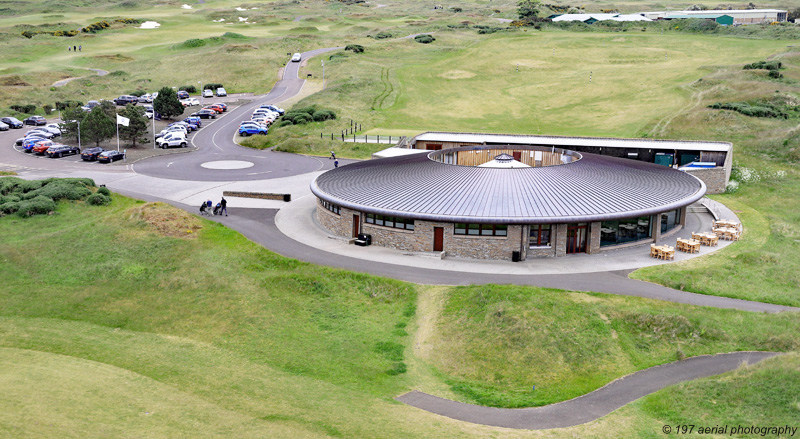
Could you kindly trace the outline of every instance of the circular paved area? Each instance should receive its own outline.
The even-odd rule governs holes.
[[[254,166],[254,163],[248,161],[226,160],[219,160],[221,161],[206,162],[201,164],[201,167],[208,169],[223,170],[227,170],[244,169],[249,168]]]

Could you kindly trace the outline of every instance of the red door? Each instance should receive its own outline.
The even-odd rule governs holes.
[[[443,251],[443,227],[434,227],[434,236],[433,251],[438,252]]]
[[[353,221],[352,236],[353,238],[357,238],[359,233],[360,233],[360,217],[358,214],[354,214],[353,217]]]
[[[521,152],[519,151],[515,151],[512,153],[513,155],[514,160],[519,161],[521,161]]]

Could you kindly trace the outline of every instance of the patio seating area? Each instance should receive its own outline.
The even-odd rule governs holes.
[[[742,232],[742,226],[740,222],[727,220],[712,221],[712,233],[692,232],[690,239],[677,238],[676,246],[662,245],[651,244],[650,256],[656,258],[664,260],[674,260],[674,250],[689,253],[700,253],[700,246],[707,246],[712,247],[718,245],[719,239],[723,239],[731,241],[738,241]]]

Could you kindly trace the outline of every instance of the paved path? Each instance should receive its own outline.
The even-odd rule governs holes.
[[[716,375],[734,370],[744,364],[752,364],[781,354],[772,352],[737,352],[710,356],[700,356],[643,370],[616,380],[597,390],[574,399],[542,407],[519,409],[505,409],[471,405],[441,398],[415,391],[403,395],[395,399],[409,405],[450,418],[473,423],[506,428],[535,430],[570,427],[593,421],[640,398],[669,386],[683,382]]]
[[[83,78],[84,77],[73,77],[57,81],[52,84],[53,87],[61,87],[75,80]],[[109,72],[104,70],[98,69],[89,68],[88,70],[94,71],[99,76],[106,76]]]

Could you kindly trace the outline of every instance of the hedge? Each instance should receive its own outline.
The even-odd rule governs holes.
[[[111,202],[111,198],[108,196],[98,192],[89,196],[86,200],[88,204],[93,205],[107,205]]]
[[[41,195],[31,199],[19,202],[16,214],[22,217],[27,217],[38,214],[48,214],[55,211],[56,203],[51,199]]]
[[[189,93],[196,93],[197,91],[196,87],[193,85],[185,85],[187,86],[183,86],[179,87],[179,91],[186,91]]]
[[[434,37],[428,34],[424,34],[422,35],[418,35],[414,38],[416,42],[424,44],[428,44],[436,40],[435,39]]]
[[[18,104],[15,104],[10,106],[11,109],[18,112],[23,113],[30,114],[34,113],[36,109],[36,105],[30,104],[26,104],[22,105]]]
[[[218,88],[224,88],[223,84],[219,83],[210,83],[203,85],[203,90],[209,89],[211,90],[215,90]]]

